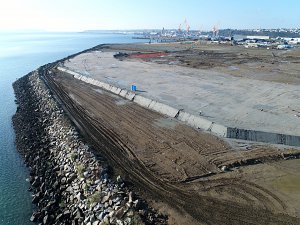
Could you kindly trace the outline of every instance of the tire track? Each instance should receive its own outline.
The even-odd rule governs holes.
[[[195,220],[205,224],[256,224],[259,220],[261,224],[300,224],[300,220],[283,214],[276,214],[267,209],[260,207],[251,207],[250,205],[227,201],[212,197],[206,196],[202,192],[188,191],[185,185],[180,184],[173,182],[167,182],[151,172],[143,162],[136,156],[132,150],[118,138],[116,133],[108,126],[103,121],[99,121],[86,113],[87,110],[72,100],[69,95],[67,86],[72,86],[73,91],[77,93],[80,89],[75,82],[69,79],[67,85],[59,80],[55,81],[51,76],[45,76],[46,81],[53,92],[62,103],[70,117],[77,125],[87,140],[99,151],[104,155],[113,166],[124,172],[135,185],[143,191],[145,195],[163,202],[180,211],[182,211],[192,216]],[[221,180],[217,181],[229,187],[236,185],[240,185],[244,188],[243,180]],[[136,121],[141,116],[148,118],[146,114],[136,115]],[[204,186],[212,185],[211,180],[203,183]]]

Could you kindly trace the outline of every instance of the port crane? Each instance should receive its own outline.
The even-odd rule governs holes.
[[[213,36],[213,37],[217,37],[219,33],[219,29],[217,25],[214,25],[213,30],[212,28]]]
[[[190,27],[190,26],[185,18],[184,22],[186,29],[187,33],[189,33]]]
[[[178,31],[179,32],[183,31],[181,29],[181,24],[179,24]]]

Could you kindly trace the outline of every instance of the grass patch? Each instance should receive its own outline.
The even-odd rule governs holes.
[[[78,163],[76,163],[75,168],[77,172],[79,177],[83,177],[84,170],[84,166],[82,164]]]
[[[96,192],[89,196],[88,199],[88,203],[91,204],[100,202],[101,198],[100,194],[97,190]]]
[[[59,207],[61,208],[65,208],[66,206],[65,202],[62,200],[59,202]]]
[[[78,154],[74,153],[71,154],[71,159],[72,161],[76,161],[77,157],[78,159]]]

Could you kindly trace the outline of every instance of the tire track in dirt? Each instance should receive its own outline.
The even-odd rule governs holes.
[[[87,113],[89,110],[75,102],[69,96],[70,86],[72,91],[78,94],[82,91],[80,87],[84,83],[77,83],[73,80],[69,78],[65,78],[67,82],[65,84],[60,76],[57,80],[49,76],[44,76],[50,88],[61,101],[66,111],[76,123],[87,140],[99,151],[105,156],[112,165],[127,174],[129,179],[148,196],[166,203],[176,209],[191,215],[194,219],[200,223],[209,224],[255,224],[260,220],[260,224],[300,224],[300,220],[287,215],[271,212],[272,209],[266,209],[262,207],[257,207],[232,201],[224,200],[209,196],[205,196],[203,192],[188,191],[187,184],[183,185],[175,182],[167,182],[149,170],[142,160],[139,159],[127,146],[116,134],[109,125],[107,127],[107,121],[95,119]],[[221,179],[216,181],[229,187],[236,185],[247,189],[250,193],[252,188],[242,184],[245,181],[230,179],[232,180]],[[213,186],[213,181],[202,182],[203,187]],[[149,114],[135,114],[135,120],[138,120],[140,116],[148,118]],[[269,197],[262,189],[263,195]],[[253,192],[255,196],[258,193]],[[148,131],[145,135],[149,135]],[[134,108],[139,108],[135,105]],[[113,106],[108,104],[109,107]]]

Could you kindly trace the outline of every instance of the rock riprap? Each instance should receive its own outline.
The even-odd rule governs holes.
[[[97,225],[116,224],[120,225],[133,224],[166,224],[166,218],[158,214],[145,203],[145,201],[135,196],[124,183],[120,176],[115,179],[110,178],[107,165],[96,158],[93,153],[92,148],[86,144],[55,99],[36,70],[18,80],[13,84],[16,96],[16,101],[18,105],[17,111],[13,118],[13,122],[16,133],[16,140],[17,146],[29,169],[30,173],[29,181],[31,185],[32,201],[37,207],[30,220],[42,224],[78,224]]]

